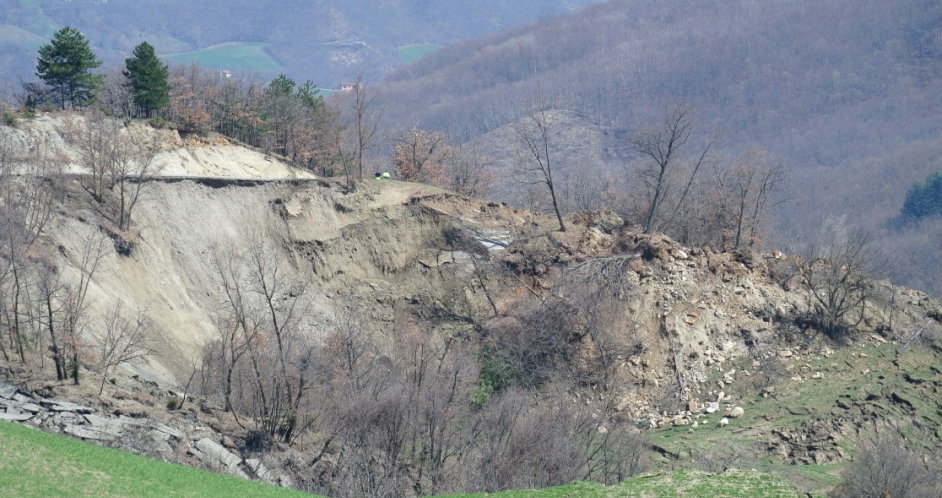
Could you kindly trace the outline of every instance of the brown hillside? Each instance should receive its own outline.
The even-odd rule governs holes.
[[[262,450],[250,443],[259,430],[297,446],[278,446],[267,463],[293,476],[287,483],[331,493],[357,494],[342,486],[360,464],[375,465],[374,452],[408,451],[383,439],[361,441],[396,409],[420,418],[440,400],[449,399],[442,419],[426,420],[454,437],[467,426],[440,420],[495,416],[523,398],[536,412],[519,412],[521,421],[564,411],[541,411],[553,406],[585,407],[590,434],[691,422],[714,399],[738,405],[760,383],[790,382],[782,371],[762,366],[781,358],[819,356],[840,346],[820,335],[809,291],[800,278],[801,259],[777,253],[722,252],[706,247],[684,247],[664,236],[639,234],[611,211],[570,215],[568,232],[554,232],[554,219],[502,204],[463,197],[418,184],[369,180],[349,189],[344,182],[300,179],[286,167],[277,178],[158,178],[150,181],[134,216],[134,233],[115,231],[94,208],[78,174],[54,179],[63,192],[37,252],[67,281],[78,281],[88,241],[100,239],[109,244],[89,286],[82,342],[92,350],[104,335],[103,318],[115,303],[150,318],[157,351],[144,362],[128,362],[105,387],[102,410],[127,405],[127,390],[142,388],[126,375],[153,382],[149,396],[135,396],[143,412],[160,410],[170,395],[197,394],[203,408],[189,407],[188,418],[213,427],[239,461]],[[262,330],[269,314],[291,326],[293,347],[311,352],[311,369],[300,382],[317,395],[276,414],[275,425],[265,427],[262,416],[237,410],[234,419],[222,412],[223,394],[210,371],[213,357],[236,320],[250,322],[247,333]],[[928,322],[931,333],[939,330],[940,305],[924,294],[868,280],[866,305],[841,337],[850,343],[903,340]],[[430,481],[384,457],[387,482],[406,494],[528,485],[514,475],[492,483],[469,471],[452,469],[442,481]],[[257,155],[225,143],[192,146],[170,141],[165,157],[190,157],[193,169],[241,177]],[[94,396],[56,382],[45,351],[33,350],[26,369],[15,358],[7,362],[13,382],[36,387],[47,385],[59,395]],[[227,312],[239,283],[251,282],[255,263],[267,265],[272,299],[245,284],[246,317]],[[264,376],[244,365],[232,396],[249,396],[252,383],[290,373],[275,362]],[[275,332],[245,341],[249,356],[275,343]],[[96,384],[100,378],[92,352],[83,363],[82,377]],[[177,453],[211,435],[182,438]],[[111,248],[112,239],[133,244],[123,255]],[[195,371],[203,372],[202,388],[191,382]],[[564,468],[574,476],[609,479]],[[44,129],[56,142],[56,123]],[[291,459],[308,459],[320,454],[298,468]],[[552,484],[552,475],[529,486]],[[821,457],[839,461],[836,449]],[[512,398],[519,387],[531,397]],[[577,432],[562,418],[552,422]],[[439,374],[451,381],[436,385]]]

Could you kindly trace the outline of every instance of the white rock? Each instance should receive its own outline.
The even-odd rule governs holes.
[[[13,399],[17,392],[17,388],[13,386],[6,384],[0,384],[0,398],[9,399]]]
[[[248,467],[252,470],[261,481],[270,484],[275,484],[275,479],[273,475],[264,465],[259,459],[246,459],[245,462]]]
[[[34,415],[30,413],[20,413],[0,412],[0,421],[15,422],[23,422],[31,419]]]
[[[240,477],[247,478],[244,472],[238,467],[241,462],[241,458],[230,452],[223,446],[208,438],[202,438],[196,444],[197,456],[204,460],[216,463],[222,466],[229,473]]]
[[[40,402],[50,410],[56,412],[73,412],[81,414],[89,414],[94,412],[94,409],[66,401],[47,400]]]

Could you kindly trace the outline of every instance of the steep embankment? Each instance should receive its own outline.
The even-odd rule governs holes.
[[[141,235],[129,257],[108,250],[94,276],[91,297],[99,312],[112,303],[123,302],[126,308],[146,310],[161,335],[162,353],[153,359],[181,376],[203,344],[217,337],[215,314],[223,303],[221,274],[233,258],[246,257],[258,249],[283,272],[283,278],[301,287],[311,303],[305,318],[312,334],[321,334],[338,308],[361,304],[370,316],[383,322],[391,321],[391,308],[402,300],[430,305],[448,298],[449,274],[438,270],[438,261],[446,247],[443,232],[457,221],[420,203],[412,203],[412,196],[428,190],[422,186],[391,184],[361,186],[356,193],[344,193],[340,184],[270,182],[245,186],[237,184],[217,185],[188,181],[152,181],[135,215]],[[63,216],[56,219],[50,230],[63,255],[61,264],[78,266],[84,244],[98,232],[98,226],[84,217]]]

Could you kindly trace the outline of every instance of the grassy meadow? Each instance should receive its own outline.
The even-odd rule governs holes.
[[[276,73],[282,70],[281,66],[268,54],[263,43],[227,43],[206,48],[201,50],[162,56],[163,61],[170,63],[189,63],[196,60],[202,67],[210,68],[227,69],[233,71],[241,71],[267,73]]]
[[[442,48],[442,45],[432,44],[413,44],[400,47],[399,50],[399,56],[402,61],[409,63],[415,62],[427,55],[435,52]]]

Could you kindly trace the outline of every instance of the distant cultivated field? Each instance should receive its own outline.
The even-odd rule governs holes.
[[[171,63],[188,63],[194,61],[198,62],[202,67],[242,71],[268,73],[275,73],[282,70],[281,66],[268,54],[263,43],[227,43],[196,51],[186,52],[162,56],[165,61]]]
[[[37,51],[40,46],[48,41],[47,39],[21,28],[7,24],[4,24],[0,26],[0,43],[18,44]]]
[[[399,56],[404,62],[411,63],[419,60],[426,55],[437,51],[443,47],[443,45],[431,44],[414,44],[408,45],[399,48]]]

